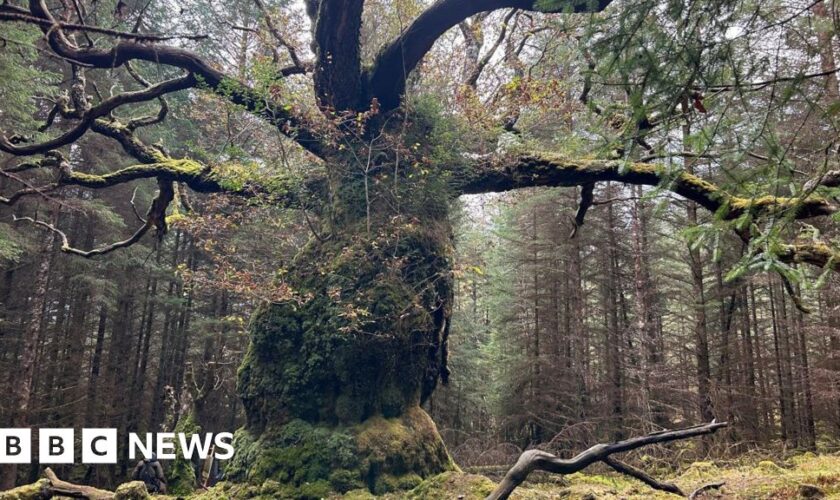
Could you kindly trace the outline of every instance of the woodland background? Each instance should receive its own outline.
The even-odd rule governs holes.
[[[523,449],[537,445],[563,456],[597,442],[715,418],[732,424],[712,438],[671,451],[646,451],[671,459],[734,456],[760,450],[838,450],[840,446],[840,279],[820,269],[752,259],[748,247],[714,216],[658,188],[606,184],[598,188],[586,221],[571,238],[578,188],[529,189],[505,194],[461,197],[457,214],[456,296],[449,361],[452,379],[426,404],[456,462],[465,467],[507,464]],[[243,424],[242,408],[235,394],[235,374],[248,342],[245,328],[258,302],[284,298],[283,267],[313,235],[308,214],[226,196],[182,193],[194,211],[170,214],[171,233],[91,261],[60,252],[58,237],[12,218],[33,215],[66,230],[75,246],[90,248],[127,232],[154,194],[153,184],[138,182],[102,191],[73,187],[0,210],[0,423],[12,410],[4,397],[14,385],[26,335],[37,338],[30,422],[37,427],[118,427],[121,433],[169,430],[190,410],[205,432],[232,431]],[[501,11],[466,22],[443,38],[412,83],[414,109],[440,118],[438,132],[488,152],[526,142],[573,154],[598,146],[637,148],[619,115],[633,109],[635,95],[603,74],[631,76],[631,59],[649,70],[648,89],[671,88],[673,71],[688,71],[692,61],[665,67],[659,62],[686,48],[663,30],[675,2],[647,2],[609,11],[625,30],[638,29],[637,47],[623,51],[610,68],[580,40],[600,22],[589,17],[553,17]],[[836,160],[838,97],[834,5],[794,1],[690,2],[699,37],[719,43],[703,64],[761,83],[724,87],[680,104],[693,109],[691,124],[674,123],[646,138],[664,160],[755,192],[782,190]],[[169,119],[144,131],[145,137],[180,156],[239,162],[247,176],[278,168],[292,176],[306,165],[285,140],[236,107],[192,90],[168,96]],[[242,78],[258,81],[273,53],[262,12],[249,0],[150,5],[144,23],[210,34],[208,39],[184,42],[222,62]],[[51,105],[32,96],[58,96],[68,71],[41,50],[37,29],[16,25],[0,34],[0,130],[16,130],[42,123]],[[363,37],[371,47],[391,36],[424,2],[369,0]],[[89,135],[71,149],[73,161],[102,170],[125,162],[104,137]],[[82,470],[58,466],[59,475],[111,486],[126,479],[128,460],[116,466]],[[797,226],[781,221],[766,237],[835,238],[834,224]],[[123,69],[90,78],[103,94],[135,83]],[[98,1],[102,17],[126,9],[122,23],[130,23],[145,3]],[[280,0],[267,6],[288,27],[306,22],[299,9]],[[499,130],[493,119],[499,111],[517,113],[512,130]],[[481,63],[481,80],[465,86]],[[15,182],[0,176],[0,190]],[[159,69],[142,69],[149,78]]]

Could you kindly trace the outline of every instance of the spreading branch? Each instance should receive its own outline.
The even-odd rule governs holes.
[[[9,21],[22,22],[48,28],[57,26],[64,31],[100,34],[114,37],[120,39],[132,40],[142,42],[158,42],[182,39],[183,40],[202,40],[209,37],[204,34],[165,34],[131,33],[95,26],[58,21],[58,22],[33,16],[25,9],[4,3],[0,8],[0,21]]]
[[[120,93],[93,106],[86,110],[72,109],[65,109],[62,114],[69,117],[76,117],[80,120],[70,129],[61,135],[41,143],[17,145],[10,139],[4,136],[0,136],[0,150],[14,155],[33,155],[50,151],[72,143],[84,135],[96,119],[108,115],[117,108],[127,104],[145,102],[159,97],[165,94],[189,88],[196,84],[196,79],[192,73],[181,77],[168,80],[152,86],[137,91]],[[135,127],[139,125],[135,123]]]
[[[648,163],[636,163],[619,160],[574,160],[554,155],[542,154],[488,161],[453,171],[456,193],[461,194],[475,194],[504,191],[532,187],[582,186],[581,201],[573,223],[572,237],[583,222],[587,209],[593,204],[591,190],[595,183],[610,181],[633,185],[644,185],[661,187],[695,203],[725,220],[734,220],[746,215],[756,218],[772,216],[785,217],[797,220],[834,215],[840,207],[828,198],[813,194],[817,186],[835,187],[840,176],[831,171],[810,183],[810,188],[803,191],[801,196],[782,197],[778,196],[744,197],[729,193],[712,183],[686,171],[669,173],[661,166]],[[810,240],[773,246],[772,257],[786,263],[804,263],[840,272],[840,252],[823,242]]]
[[[157,195],[153,200],[142,225],[127,239],[95,248],[91,250],[84,250],[73,247],[66,233],[50,223],[28,217],[21,217],[13,216],[14,221],[24,221],[29,222],[48,230],[59,236],[61,243],[60,250],[65,253],[73,254],[86,258],[107,254],[119,249],[128,247],[138,242],[151,228],[156,228],[161,238],[167,231],[166,210],[174,198],[174,187],[171,181],[160,179],[158,181],[159,190]]]
[[[18,20],[38,25],[44,33],[50,48],[55,54],[67,60],[89,67],[106,69],[119,67],[130,61],[138,60],[180,68],[194,75],[195,80],[192,86],[204,86],[218,95],[260,117],[279,128],[281,132],[293,139],[306,149],[317,156],[324,156],[325,147],[318,135],[292,112],[292,108],[255,90],[247,85],[215,68],[192,51],[178,47],[120,38],[111,47],[78,46],[67,36],[60,22],[53,17],[44,0],[30,0],[28,18]],[[153,100],[154,96],[145,100]]]
[[[377,98],[384,111],[392,110],[399,106],[405,89],[406,79],[432,47],[437,39],[449,30],[470,17],[478,13],[508,8],[532,11],[538,10],[536,0],[474,0],[469,2],[461,0],[439,0],[423,12],[394,40],[383,48],[378,55],[372,68],[366,72],[363,78],[367,85],[368,99]],[[559,6],[546,12],[595,12],[603,10],[610,4],[612,0],[599,0],[595,2],[558,2]],[[593,5],[596,10],[589,10]]]
[[[281,44],[286,50],[292,62],[294,67],[298,68],[304,71],[311,65],[306,63],[299,58],[295,46],[284,37],[278,28],[267,6],[263,0],[254,0],[254,2],[262,14],[267,28],[269,32],[277,42]],[[237,29],[247,29],[249,28],[237,27]]]
[[[829,200],[820,196],[792,197],[765,196],[756,198],[736,196],[697,176],[683,171],[670,176],[662,167],[654,164],[626,162],[621,160],[587,160],[577,161],[549,154],[537,154],[472,166],[455,175],[460,178],[458,189],[460,194],[475,194],[543,186],[580,186],[597,182],[612,181],[636,185],[663,186],[669,190],[729,220],[735,219],[748,212],[756,216],[764,216],[774,214],[786,214],[798,219],[834,215],[840,208]]]
[[[639,479],[654,488],[685,496],[681,490],[672,484],[662,483],[652,478],[642,471],[611,458],[613,454],[626,452],[657,443],[665,443],[715,433],[718,429],[728,426],[726,422],[711,422],[711,423],[670,431],[662,431],[609,444],[600,444],[593,446],[571,459],[561,459],[549,453],[539,450],[529,450],[524,452],[495,489],[486,500],[505,500],[535,469],[557,474],[570,474],[580,471],[597,462],[604,462],[615,470]]]

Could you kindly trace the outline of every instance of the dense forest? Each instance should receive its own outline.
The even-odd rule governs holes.
[[[655,490],[689,497],[808,498],[840,494],[840,64],[840,6],[829,0],[232,0],[28,0],[2,0],[0,21],[0,428],[116,428],[121,440],[117,464],[32,464],[0,464],[0,498],[146,498],[143,488],[128,490],[135,463],[123,445],[129,432],[234,433],[235,457],[212,465],[189,459],[162,460],[168,494],[201,498],[561,498],[651,498]],[[749,480],[746,466],[755,466],[762,479]]]

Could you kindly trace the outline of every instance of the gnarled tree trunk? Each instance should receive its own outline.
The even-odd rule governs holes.
[[[446,348],[452,299],[451,260],[452,233],[445,210],[448,196],[435,196],[434,187],[402,180],[373,187],[355,173],[351,164],[330,182],[336,186],[333,206],[323,217],[329,238],[313,238],[297,257],[284,278],[295,296],[288,302],[262,305],[251,321],[251,343],[239,373],[238,390],[246,411],[248,425],[235,436],[237,455],[228,472],[230,478],[259,483],[269,478],[288,485],[290,495],[300,494],[303,488],[332,489],[341,492],[362,487],[377,493],[412,487],[424,478],[454,467],[433,422],[419,406],[429,397],[440,379],[447,379]],[[396,161],[386,167],[393,173]],[[441,199],[436,208],[430,199]]]

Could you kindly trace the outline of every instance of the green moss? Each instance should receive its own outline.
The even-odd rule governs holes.
[[[348,492],[341,496],[342,500],[375,500],[377,497],[371,493],[366,489],[355,489]]]
[[[679,181],[692,187],[698,191],[710,194],[715,194],[719,192],[719,188],[715,185],[695,175],[684,172],[679,175]]]
[[[169,176],[174,178],[193,177],[201,175],[206,167],[200,163],[190,159],[174,159],[161,155],[156,163],[145,164],[130,166],[116,171],[101,175],[73,171],[68,174],[71,181],[75,184],[93,188],[110,186],[116,183],[129,179],[141,177]]]
[[[339,469],[330,473],[329,482],[333,490],[340,493],[344,493],[353,490],[364,488],[366,487],[358,471],[343,469]]]
[[[461,473],[452,471],[443,473],[432,477],[424,481],[406,495],[406,498],[413,500],[448,500],[454,498],[461,498],[465,500],[478,500],[486,498],[494,489],[496,485],[490,480],[483,476]]]
[[[332,491],[329,483],[324,480],[320,480],[311,483],[307,482],[299,486],[296,497],[302,500],[319,500],[331,495]]]
[[[40,479],[37,482],[22,486],[3,492],[0,496],[3,500],[34,500],[50,498],[48,492],[51,486],[49,479]]]
[[[267,429],[258,439],[244,429],[236,433],[234,445],[237,452],[226,471],[228,479],[264,485],[273,484],[282,485],[288,498],[300,498],[324,488],[340,493],[362,488],[377,494],[410,489],[418,485],[423,478],[455,468],[431,419],[418,407],[412,407],[404,415],[395,418],[373,417],[360,424],[334,427],[313,424],[297,419],[277,428]]]
[[[591,474],[580,472],[569,475],[563,476],[565,480],[574,483],[589,485],[596,485],[611,488],[616,488],[624,486],[630,483],[630,479],[628,477],[619,475],[611,475]]]
[[[762,472],[772,474],[781,474],[785,472],[780,466],[773,462],[769,460],[765,460],[758,463],[757,468],[761,470]]]
[[[116,489],[115,493],[114,500],[145,500],[150,498],[145,485],[142,481],[133,481],[131,482],[122,484]]]
[[[252,341],[239,372],[238,390],[246,409],[249,428],[258,433],[270,424],[287,422],[294,419],[351,425],[378,414],[394,418],[430,395],[445,364],[441,327],[446,306],[451,302],[450,245],[448,232],[406,224],[397,235],[354,236],[312,244],[302,251],[285,277],[297,294],[299,300],[265,306],[255,313],[251,327]]]
[[[172,494],[182,496],[187,495],[195,491],[197,485],[193,465],[191,461],[183,456],[184,454],[179,441],[176,439],[176,457],[167,475],[167,482],[168,492]],[[174,430],[176,434],[183,433],[188,436],[201,433],[201,428],[196,422],[193,413],[190,412],[180,418]]]
[[[683,473],[683,477],[696,480],[701,479],[710,479],[717,475],[720,472],[714,463],[706,461],[699,461],[691,463],[689,466]]]

